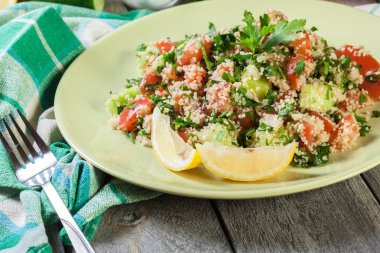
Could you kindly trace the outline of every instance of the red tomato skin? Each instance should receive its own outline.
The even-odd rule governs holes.
[[[332,132],[333,131],[335,127],[335,123],[319,114],[318,112],[314,112],[314,111],[310,113],[312,115],[322,120],[324,124],[324,130],[328,133]]]
[[[338,135],[340,135],[342,130],[342,129],[338,128],[343,125],[344,125],[347,121],[351,128],[352,134],[353,135],[349,135],[349,138],[353,138],[354,134],[359,132],[359,128],[360,129],[356,120],[354,116],[350,114],[346,114],[338,123],[334,130],[331,132],[329,141],[330,145],[333,144]],[[338,146],[339,146],[339,143],[334,143]],[[349,140],[350,141],[353,139]]]
[[[301,138],[300,142],[299,140],[299,145],[304,148],[306,152],[310,153],[311,152],[313,148],[312,147],[315,142],[315,138],[314,129],[313,125],[312,125],[308,123],[304,122],[302,123],[304,127],[302,131],[299,133]],[[305,142],[306,140],[306,144]]]
[[[135,124],[137,121],[137,113],[133,110],[135,109],[125,108],[121,113],[119,117],[119,128],[124,131],[128,131],[129,132],[134,130],[135,128]]]
[[[150,72],[146,72],[144,76],[145,83],[146,85],[150,85],[161,82],[162,78],[162,77],[159,76],[151,73]]]
[[[201,49],[198,44],[199,39],[197,39],[189,43],[185,48],[182,54],[178,57],[177,64],[181,66],[189,65],[189,64],[198,62],[202,60],[204,58],[203,53]],[[213,44],[213,42],[205,39],[206,38],[202,38],[201,42],[203,45],[205,49],[208,55],[210,51]]]
[[[153,109],[153,105],[152,103],[147,97],[143,96],[135,100],[132,104],[136,104],[134,108],[125,108],[121,113],[119,117],[119,127],[121,130],[130,132],[134,130],[135,130],[136,126],[135,125],[138,120],[138,116],[144,116],[152,113]]]
[[[140,85],[140,90],[142,94],[149,93],[153,93],[152,91],[148,91],[146,88],[146,86],[151,85],[158,83],[162,81],[162,77],[157,75],[154,70],[149,67],[147,68],[146,69],[143,78],[145,82],[142,82]]]
[[[165,40],[161,40],[156,43],[156,47],[159,49],[160,53],[160,54],[170,52],[174,47],[175,49],[175,44],[176,43]]]
[[[187,130],[183,129],[184,130],[179,130],[177,131],[179,136],[186,142],[188,141],[188,134]]]
[[[295,69],[296,65],[299,60],[308,60],[301,56],[295,56],[291,58],[286,67],[286,75],[288,80],[290,84],[291,89],[295,90],[299,90],[301,88],[299,83],[298,80],[297,74]]]
[[[134,101],[135,106],[136,105],[134,109],[139,115],[144,116],[152,113],[153,109],[153,105],[152,103],[147,97],[143,96]]]
[[[373,72],[378,70],[380,67],[380,65],[373,56],[369,54],[363,55],[358,55],[358,53],[360,49],[355,48],[351,45],[346,45],[337,50],[336,54],[339,59],[341,56],[345,56],[356,62],[357,64],[362,66],[360,70],[360,73],[364,76],[369,72]]]
[[[291,42],[290,45],[291,46],[295,48],[295,54],[303,57],[303,58],[308,60],[312,58],[311,54],[312,48],[312,46],[310,38],[308,34],[309,33],[305,33],[305,37],[297,39]]]
[[[310,146],[311,143],[312,145],[315,141],[314,129],[313,125],[309,124],[310,123],[303,122],[304,129],[301,131],[300,135],[307,141],[307,145],[304,143],[306,146]]]
[[[367,81],[365,81],[360,85],[364,90],[368,91],[368,95],[373,99],[375,100],[379,100],[380,98],[380,80],[376,80],[378,81],[374,83],[371,83]]]

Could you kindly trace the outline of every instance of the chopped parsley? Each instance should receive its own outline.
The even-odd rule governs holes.
[[[360,131],[360,136],[366,136],[369,132],[371,128],[371,126],[367,125],[367,122],[364,117],[357,115],[355,115],[355,118],[358,123],[360,128],[359,133]]]
[[[314,32],[318,30],[318,28],[317,28],[314,26],[309,29],[313,32]]]
[[[306,24],[306,20],[304,19],[295,19],[290,22],[286,21],[278,21],[275,27],[273,32],[268,38],[263,45],[262,48],[263,51],[267,51],[272,50],[272,48],[281,44],[287,44],[296,39],[296,34],[299,32],[303,31],[304,28]]]
[[[301,150],[301,154],[295,154],[293,161],[295,165],[306,168],[323,165],[324,164],[328,162],[330,158],[330,146],[328,145],[321,145],[316,147],[315,152],[309,153],[307,153],[302,147]]]
[[[367,96],[361,93],[359,97],[359,101],[360,105],[365,104],[363,103],[367,102]]]
[[[257,131],[264,131],[262,132],[268,131],[272,131],[273,129],[272,127],[264,123],[260,123],[259,127],[258,127]]]
[[[136,49],[136,51],[141,52],[141,51],[145,51],[147,49],[147,45],[144,43],[143,43],[139,45],[138,46]]]
[[[296,64],[295,69],[297,77],[298,76],[300,76],[304,70],[306,65],[304,61],[301,59],[299,59]]]
[[[164,64],[165,66],[166,63],[175,64],[175,52],[173,51],[166,53],[163,54],[163,58]]]
[[[178,117],[173,121],[173,125],[176,130],[181,130],[188,127],[198,128],[202,127],[201,126],[197,124],[190,119],[190,117]]]
[[[339,62],[340,66],[342,69],[347,69],[350,65],[351,61],[352,60],[348,57],[342,56],[344,57],[339,58]]]
[[[212,69],[212,65],[209,58],[208,57],[206,50],[201,40],[198,40],[198,45],[201,49],[206,65],[207,70],[211,70]]]
[[[294,104],[290,103],[286,103],[284,107],[279,110],[278,115],[278,116],[282,117],[290,115],[290,114],[295,108]]]
[[[379,118],[380,116],[380,111],[372,111],[372,118]]]
[[[224,72],[221,77],[222,77],[222,79],[226,81],[231,83],[235,82],[235,80],[233,76],[229,73],[228,72]]]
[[[214,37],[216,33],[216,28],[214,24],[210,22],[209,25],[208,29],[209,27],[209,35],[210,37]]]
[[[365,80],[371,83],[376,83],[379,79],[380,81],[380,75],[372,74],[368,75],[365,77]]]

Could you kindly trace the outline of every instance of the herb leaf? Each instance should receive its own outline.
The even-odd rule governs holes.
[[[304,61],[301,59],[299,59],[296,64],[295,69],[297,77],[298,76],[300,76],[304,70],[306,65]]]
[[[212,69],[212,65],[209,59],[205,48],[201,40],[198,40],[198,45],[201,49],[206,65],[207,70],[211,70]]]
[[[297,166],[308,168],[308,167],[319,166],[328,162],[330,157],[330,146],[328,145],[321,145],[316,147],[315,152],[317,154],[311,153],[295,154],[293,161]]]
[[[175,53],[174,51],[170,51],[172,52],[165,53],[162,55],[164,63],[168,63],[175,64]]]
[[[379,118],[380,116],[380,111],[373,111],[372,114],[372,118]]]
[[[294,40],[296,37],[296,33],[297,33],[303,30],[306,24],[306,20],[304,19],[295,19],[290,22],[286,21],[278,21],[278,22],[275,27],[274,31],[265,42],[262,47],[263,52],[264,51],[269,51],[275,46],[282,44],[287,44]]]
[[[291,103],[287,103],[286,102],[285,107],[281,108],[278,113],[278,116],[282,117],[290,115],[290,114],[294,109],[294,105]]]
[[[209,33],[210,37],[214,37],[216,33],[216,28],[214,24],[210,22],[209,25]]]
[[[379,79],[380,81],[380,75],[370,74],[372,75],[368,75],[365,77],[366,81],[370,82],[371,83],[376,83]]]
[[[355,114],[355,119],[356,119],[360,127],[359,133],[360,131],[360,136],[366,136],[369,132],[371,128],[371,126],[367,125],[367,122],[364,117],[363,117],[356,115]]]

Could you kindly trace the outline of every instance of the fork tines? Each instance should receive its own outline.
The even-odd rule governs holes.
[[[16,121],[12,114],[9,114],[2,119],[2,123],[4,124],[6,129],[10,136],[12,141],[18,152],[21,159],[22,163],[20,163],[10,145],[5,137],[5,132],[3,127],[0,132],[0,136],[1,140],[9,155],[12,161],[16,167],[24,167],[24,164],[31,162],[42,155],[37,152],[28,138],[21,129],[19,125]],[[41,152],[46,153],[50,151],[48,147],[21,112],[18,109],[17,112],[21,118],[32,137],[39,148]],[[29,158],[22,146],[18,140],[7,119],[9,117],[12,122],[24,143],[30,153],[31,158]]]

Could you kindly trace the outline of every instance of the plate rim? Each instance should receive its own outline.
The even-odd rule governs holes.
[[[66,73],[78,63],[84,57],[88,54],[88,49],[92,50],[102,44],[107,42],[113,35],[122,31],[127,27],[139,22],[143,22],[148,19],[154,19],[158,16],[165,15],[170,12],[175,12],[183,8],[190,8],[187,6],[202,5],[207,5],[211,2],[216,2],[219,0],[213,0],[209,1],[195,2],[194,3],[177,6],[150,14],[132,21],[112,31],[101,38],[83,52],[72,62],[65,72],[60,81],[57,88],[54,100],[54,112],[56,119],[57,125],[62,135],[71,148],[81,156],[85,160],[91,164],[96,168],[101,170],[106,173],[129,183],[148,189],[165,193],[182,196],[210,199],[249,199],[270,197],[287,195],[316,189],[337,183],[353,177],[371,169],[380,164],[380,156],[370,164],[366,165],[359,169],[355,167],[345,170],[339,173],[327,174],[319,177],[310,181],[301,179],[297,184],[285,185],[274,188],[269,192],[265,189],[224,191],[217,191],[201,189],[191,189],[165,184],[157,184],[155,181],[149,182],[135,178],[132,180],[122,176],[106,166],[104,166],[78,147],[79,145],[74,139],[64,126],[63,119],[61,120],[60,109],[55,106],[59,100],[59,92],[65,79]],[[333,5],[339,8],[343,8],[361,15],[376,18],[378,23],[380,18],[374,15],[364,11],[345,5],[339,3],[323,1],[317,1],[322,5]]]

